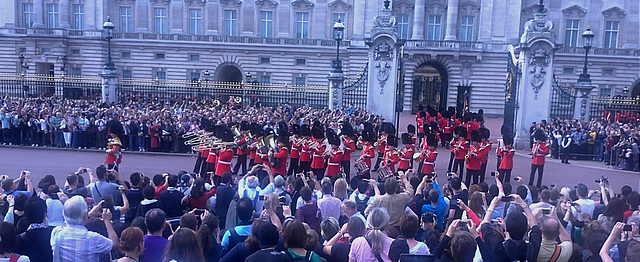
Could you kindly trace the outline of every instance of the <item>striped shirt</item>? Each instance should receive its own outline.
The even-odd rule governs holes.
[[[57,262],[68,261],[98,261],[100,254],[110,251],[113,246],[112,240],[94,232],[88,231],[83,225],[72,225],[66,224],[63,226],[59,226],[54,228],[51,234],[51,238],[50,242],[53,250],[53,261]]]

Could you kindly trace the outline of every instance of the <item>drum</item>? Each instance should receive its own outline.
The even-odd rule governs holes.
[[[377,170],[379,175],[378,177],[378,181],[380,182],[384,182],[387,177],[392,176],[393,176],[393,172],[392,172],[390,167],[388,166],[382,166]]]
[[[357,174],[363,176],[361,175],[367,174],[370,170],[370,168],[365,161],[361,159],[362,160],[357,160],[354,166]]]

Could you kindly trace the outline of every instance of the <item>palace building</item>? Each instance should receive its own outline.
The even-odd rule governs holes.
[[[365,67],[369,48],[366,44],[374,19],[383,7],[383,0],[63,0],[3,0],[0,12],[0,74],[18,73],[56,75],[99,75],[106,60],[108,49],[102,26],[108,18],[115,24],[112,47],[113,60],[122,78],[147,78],[188,80],[201,79],[224,82],[242,82],[246,73],[251,73],[253,79],[263,83],[288,83],[296,85],[328,85],[327,77],[337,48],[331,31],[334,23],[340,20],[346,25],[345,38],[340,48],[346,78],[355,78]],[[502,115],[505,102],[505,79],[509,45],[518,45],[525,24],[538,10],[539,0],[392,0],[391,4],[396,20],[399,37],[406,40],[402,60],[405,71],[404,92],[404,111],[416,112],[419,104],[431,104],[439,107],[454,106],[464,103],[472,110],[484,109],[486,115]],[[640,0],[558,0],[544,3],[557,39],[554,74],[560,84],[574,84],[583,68],[584,54],[581,35],[589,26],[596,35],[589,57],[589,72],[594,85],[593,96],[640,95]]]

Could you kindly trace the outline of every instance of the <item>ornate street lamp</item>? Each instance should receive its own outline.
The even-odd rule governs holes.
[[[341,17],[338,17],[338,21],[333,25],[333,31],[334,39],[336,40],[337,44],[337,54],[336,59],[334,63],[334,72],[338,73],[342,73],[342,64],[339,57],[340,53],[340,46],[341,42],[344,38],[344,34],[345,26],[341,21]]]
[[[66,71],[66,69],[68,58],[65,56],[64,55],[61,59],[62,61],[62,65],[61,70],[63,74],[64,75]]]
[[[108,19],[103,25],[103,29],[105,30],[106,34],[106,38],[108,42],[108,58],[106,63],[103,68],[103,69],[107,70],[114,71],[116,70],[115,66],[112,60],[111,49],[111,40],[113,37],[113,31],[115,27],[114,23],[112,22],[111,21],[109,16]]]
[[[624,92],[622,93],[626,96],[629,91],[629,87],[627,86],[625,86],[622,91]]]
[[[590,75],[587,73],[588,67],[588,56],[589,50],[592,46],[593,38],[594,40],[595,35],[589,26],[586,31],[582,34],[582,37],[584,41],[583,46],[585,49],[585,59],[584,63],[583,72],[579,76],[578,82],[589,83],[591,83]]]
[[[203,72],[205,82],[208,82],[209,80],[210,73],[209,70],[205,70],[204,74]]]
[[[20,63],[20,65],[23,70],[24,72],[24,70],[28,70],[29,68],[29,67],[26,63],[25,65],[24,59],[25,61],[25,57],[21,52],[19,56],[19,58],[18,56]]]

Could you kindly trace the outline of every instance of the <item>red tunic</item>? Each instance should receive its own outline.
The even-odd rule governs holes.
[[[340,172],[340,165],[343,158],[344,152],[338,148],[332,148],[328,154],[326,174],[328,176],[334,176],[339,174]]]
[[[326,148],[326,145],[322,142],[325,142],[323,140],[319,140],[316,142],[320,143],[317,147],[313,152],[313,158],[311,164],[311,168],[314,169],[321,169],[325,167],[325,160],[322,154],[323,154]]]
[[[209,154],[206,160],[207,163],[213,163],[211,164],[217,165],[217,161],[218,153],[219,149],[213,149],[211,150],[210,150]]]
[[[480,170],[481,168],[481,158],[480,153],[481,155],[481,150],[479,145],[471,145],[471,146],[468,153],[469,157],[467,161],[466,168],[469,169],[476,170]]]
[[[286,175],[287,171],[287,160],[289,153],[288,148],[283,146],[278,146],[278,152],[274,153],[272,157],[279,159],[279,165],[276,167],[272,167],[272,173],[275,174]]]
[[[201,142],[199,148],[199,152],[201,153],[201,157],[207,158],[209,154],[209,150],[210,149],[206,148],[206,144],[203,142]]]
[[[466,155],[469,148],[468,147],[468,142],[463,138],[459,138],[455,143],[453,147],[452,146],[452,151],[455,155],[455,159],[465,159],[465,155]],[[457,153],[456,151],[455,149],[457,149]]]
[[[312,142],[311,138],[307,137],[306,137],[302,139],[301,144],[300,161],[311,161],[311,155],[312,151],[310,147],[309,146]]]
[[[233,149],[225,147],[220,151],[219,156],[217,160],[216,166],[215,175],[219,176],[223,176],[221,175],[226,172],[231,172],[231,162],[233,158],[234,154]]]
[[[291,142],[291,158],[294,159],[299,159],[300,157],[300,151],[301,147],[299,143],[300,143],[300,138],[296,136],[294,136]]]
[[[443,129],[443,133],[447,134],[451,134],[453,130],[452,126],[450,124],[449,119],[443,118],[442,118],[440,123],[440,127]]]
[[[363,149],[361,152],[361,157],[370,168],[372,163],[372,162],[371,158],[375,156],[375,151],[372,145],[370,145],[366,144],[368,145],[364,145]],[[363,155],[368,155],[368,157],[364,157]]]
[[[385,153],[383,160],[384,165],[389,167],[392,172],[394,172],[396,171],[395,166],[400,161],[399,154],[395,149],[388,149]]]
[[[150,146],[151,148],[155,148],[160,147],[161,128],[162,127],[156,124],[155,124],[150,127]]]
[[[502,158],[501,163],[500,161],[499,169],[512,169],[513,167],[513,157],[515,153],[515,150],[510,148],[502,147],[498,149],[498,153]]]
[[[381,135],[380,137],[380,141],[381,141],[377,146],[377,152],[380,153],[385,153],[387,143],[386,142],[387,135]]]
[[[416,117],[416,121],[417,131],[419,133],[423,133],[424,131],[424,119],[419,117]]]
[[[410,167],[410,163],[414,160],[412,160],[414,152],[415,152],[415,146],[413,145],[408,146],[410,147],[405,147],[401,149],[399,156],[399,163],[398,168],[401,169],[409,169]]]
[[[246,155],[250,152],[249,151],[247,144],[247,136],[244,134],[242,134],[242,136],[236,143],[238,147],[236,149],[236,155]]]
[[[541,143],[536,142],[533,147],[531,151],[533,154],[532,164],[537,165],[544,165],[545,163],[545,158],[546,156],[549,152],[549,148],[548,144],[544,143],[545,142]]]
[[[121,160],[121,156],[120,149],[121,151],[121,146],[116,144],[112,144],[108,146],[107,154],[106,158],[105,163],[111,165],[120,164]]]
[[[431,150],[432,149],[427,149],[421,154],[421,159],[423,162],[421,173],[425,174],[429,174],[434,172],[435,168],[435,162],[438,154],[437,149]]]
[[[343,140],[344,150],[342,160],[343,161],[350,161],[351,159],[351,153],[355,151],[355,143],[352,139],[348,138],[345,138],[344,142]]]
[[[487,141],[488,142],[483,142],[480,144],[483,148],[480,153],[481,159],[481,163],[487,163],[488,157],[489,154],[492,147],[492,144]]]

